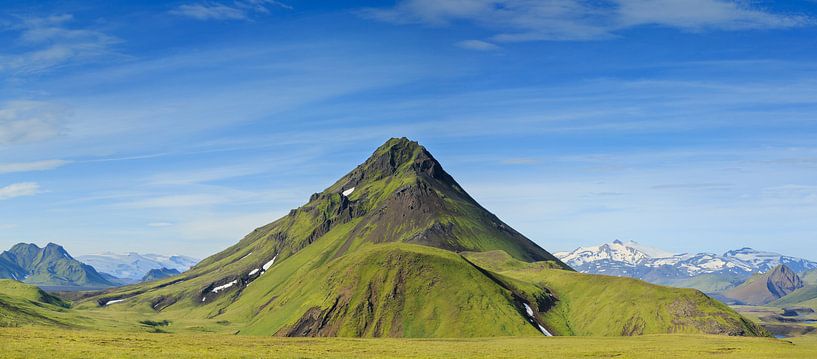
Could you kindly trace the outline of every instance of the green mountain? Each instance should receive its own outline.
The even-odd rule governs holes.
[[[579,274],[491,214],[470,197],[425,148],[404,138],[389,140],[366,161],[325,190],[312,195],[307,203],[281,218],[255,230],[233,246],[206,259],[179,276],[110,290],[81,302],[77,307],[90,314],[103,312],[106,317],[134,316],[153,321],[169,320],[171,331],[208,331],[283,336],[420,337],[458,337],[544,335],[623,335],[676,332],[756,335],[765,333],[726,307],[693,290],[663,288],[634,280]],[[477,263],[478,253],[488,253],[499,259],[491,266]],[[609,326],[596,318],[611,318]]]
[[[152,269],[147,273],[145,275],[141,280],[143,282],[148,282],[171,277],[182,273],[175,269],[169,269],[164,267],[159,269]]]
[[[723,292],[722,295],[727,298],[734,300],[739,304],[760,305],[765,305],[781,298],[803,287],[803,282],[799,276],[785,265],[780,265],[765,273],[756,275],[750,278],[741,285]]]
[[[93,288],[108,287],[114,285],[102,276],[92,267],[79,262],[68,254],[63,247],[52,243],[47,244],[43,249],[34,244],[19,243],[7,251],[0,253],[0,278],[13,279],[40,286],[83,287]]]

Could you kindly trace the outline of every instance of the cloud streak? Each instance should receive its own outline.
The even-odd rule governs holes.
[[[24,162],[0,164],[0,174],[9,173],[40,171],[55,169],[69,163],[69,161],[61,160],[42,160],[44,161]]]
[[[366,18],[399,24],[419,24],[431,26],[443,26],[459,23],[467,23],[494,31],[493,35],[484,40],[470,40],[457,46],[480,50],[488,49],[497,42],[592,40],[616,37],[623,30],[641,26],[658,26],[696,32],[710,30],[778,29],[814,25],[813,19],[803,15],[785,15],[768,12],[754,8],[744,2],[725,0],[609,0],[592,2],[576,0],[533,1],[527,0],[402,0],[390,8],[365,8],[359,13]]]
[[[62,66],[96,60],[116,53],[111,50],[112,46],[120,42],[119,38],[94,30],[70,28],[67,24],[74,20],[73,16],[68,14],[45,17],[24,18],[18,23],[10,27],[10,30],[18,32],[17,44],[14,48],[19,50],[14,53],[0,53],[0,73],[6,72],[18,75],[29,75],[43,72]]]
[[[17,183],[9,185],[4,187],[0,187],[0,200],[6,200],[18,197],[29,196],[34,195],[40,192],[40,188],[38,184],[33,182],[25,182],[21,183]]]
[[[4,104],[0,109],[0,146],[10,144],[40,142],[56,137],[61,133],[61,128],[59,124],[59,113],[65,111],[58,106],[44,102],[34,101],[11,101]]]
[[[293,9],[288,5],[277,1],[269,0],[247,0],[245,1],[236,1],[230,4],[214,2],[208,2],[184,4],[170,11],[172,15],[182,16],[204,21],[209,20],[218,20],[222,21],[239,20],[248,20],[253,16],[259,14],[269,14],[272,8]]]
[[[486,41],[478,40],[464,40],[466,41],[461,41],[456,44],[459,47],[465,49],[481,51],[495,51],[501,49],[500,47],[492,43]]]

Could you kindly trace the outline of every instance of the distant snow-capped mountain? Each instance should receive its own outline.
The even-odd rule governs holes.
[[[674,254],[630,241],[625,243],[617,240],[613,242],[591,247],[581,247],[571,252],[559,252],[554,254],[579,272],[633,277],[650,281],[664,283],[673,279],[694,277],[698,275],[714,273],[736,275],[750,275],[754,273],[762,273],[783,264],[797,272],[803,272],[817,268],[817,263],[803,259],[746,248],[730,251],[722,255],[709,253],[687,254]]]
[[[169,256],[156,254],[145,254],[133,253],[121,254],[107,252],[99,254],[77,256],[77,259],[94,267],[97,271],[109,274],[119,278],[134,280],[141,280],[150,270],[164,268],[177,270],[180,272],[184,272],[197,263],[199,260],[191,257],[176,255]]]
[[[748,263],[754,267],[756,272],[767,272],[782,264],[793,270],[794,272],[801,273],[811,270],[817,267],[817,263],[805,259],[782,255],[772,252],[757,251],[750,248],[744,248],[736,250],[730,251],[724,254],[724,257],[736,259],[744,263]]]

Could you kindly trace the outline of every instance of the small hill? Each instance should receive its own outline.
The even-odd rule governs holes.
[[[99,288],[109,287],[114,284],[106,279],[93,268],[71,257],[63,247],[53,243],[48,243],[45,247],[41,248],[34,244],[19,243],[10,249],[0,254],[0,265],[4,264],[5,272],[0,269],[0,278],[13,279],[40,286]]]
[[[769,271],[763,274],[753,276],[744,283],[739,286],[721,293],[725,297],[734,300],[739,304],[758,305],[765,305],[786,296],[791,293],[804,286],[803,282],[797,274],[785,265],[780,265]]]
[[[181,274],[178,270],[165,268],[164,267],[159,269],[152,269],[140,280],[143,282],[147,282],[162,279],[168,278],[173,276]]]
[[[14,327],[33,324],[48,325],[70,326],[70,319],[72,315],[68,313],[68,305],[58,298],[47,293],[32,285],[24,284],[14,280],[0,279],[0,327]]]

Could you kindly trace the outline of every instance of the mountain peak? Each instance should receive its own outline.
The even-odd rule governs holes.
[[[42,250],[45,256],[52,256],[63,257],[67,259],[72,259],[66,250],[61,246],[57,244],[49,242]]]
[[[387,182],[406,185],[413,183],[423,182],[433,188],[446,187],[467,197],[453,178],[445,172],[440,164],[425,147],[414,141],[403,138],[391,138],[375,150],[370,157],[323,192],[314,194],[309,201],[337,193],[342,193],[344,197],[355,192],[359,193],[358,197],[366,195],[361,193],[365,193],[371,196],[380,197],[386,193],[372,193],[372,190],[384,190],[383,186],[372,184]]]
[[[450,178],[442,169],[441,165],[431,154],[428,150],[417,142],[403,137],[399,138],[391,138],[378,148],[368,160],[362,165],[368,169],[387,175],[395,174],[401,170],[408,170],[418,173],[425,173],[432,177],[437,179]]]
[[[796,274],[793,270],[786,265],[784,264],[779,264],[770,271],[768,272],[773,275],[779,273],[781,274],[794,273]]]
[[[769,271],[751,278],[739,286],[729,290],[723,293],[726,298],[732,299],[744,304],[757,305],[764,305],[783,297],[804,286],[802,279],[791,269],[784,264],[780,264]]]

